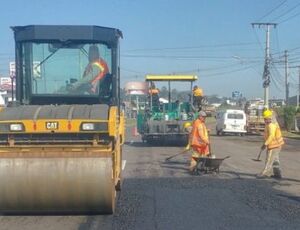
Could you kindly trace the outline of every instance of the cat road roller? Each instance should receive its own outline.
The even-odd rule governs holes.
[[[124,142],[124,117],[120,109],[119,41],[122,36],[121,30],[96,26],[73,26],[32,25],[11,27],[14,32],[16,52],[16,86],[15,90],[16,96],[15,101],[0,111],[0,214],[113,214],[116,193],[120,188],[122,165],[122,156],[121,147]]]

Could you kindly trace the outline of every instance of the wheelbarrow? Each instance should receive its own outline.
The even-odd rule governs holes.
[[[225,159],[230,158],[230,156],[227,156],[223,158],[199,157],[193,157],[193,158],[197,163],[192,172],[194,175],[198,175],[202,173],[206,173],[213,172],[219,173],[219,170],[220,166]]]

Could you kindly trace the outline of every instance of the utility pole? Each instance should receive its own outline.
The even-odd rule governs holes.
[[[300,97],[300,66],[291,66],[288,68],[298,68],[299,72],[298,75],[299,73],[298,80],[298,84],[296,84],[298,87],[296,91],[296,109],[298,110],[300,105],[300,101],[299,103]],[[295,125],[295,131],[298,132],[299,132],[297,117],[296,116],[294,121]]]
[[[270,76],[270,72],[269,68],[270,64],[270,27],[272,27],[276,28],[277,23],[251,23],[253,28],[256,26],[258,26],[258,28],[265,27],[266,29],[266,41],[265,56],[265,60],[263,76],[263,80],[264,96],[264,104],[265,108],[269,108],[269,94]]]
[[[299,108],[300,92],[300,66],[298,66],[299,70],[299,74],[298,85],[297,102],[297,107],[296,105],[297,112]],[[298,121],[296,117],[295,119],[295,131],[299,132],[298,123]]]
[[[300,66],[298,66],[299,70],[298,87],[297,97],[296,108],[298,112],[299,107],[300,91]],[[298,132],[299,132],[298,123],[297,117],[295,117],[295,131]]]
[[[288,77],[289,73],[288,60],[288,52],[289,51],[285,50],[285,56],[284,54],[285,60],[285,95],[286,105],[290,104],[289,103],[289,84]]]
[[[297,100],[296,104],[297,103],[296,105],[298,106],[296,107],[298,111],[299,108],[299,104],[300,92],[300,66],[298,66],[299,70],[299,73],[298,86]]]

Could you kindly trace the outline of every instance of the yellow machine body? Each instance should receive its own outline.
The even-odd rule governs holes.
[[[86,120],[49,119],[0,121],[0,129],[3,125],[22,124],[25,129],[21,132],[11,132],[7,135],[6,144],[0,145],[0,179],[1,183],[0,194],[0,212],[5,213],[113,213],[116,190],[120,183],[122,166],[121,157],[121,146],[124,140],[124,115],[118,116],[117,107],[110,107],[108,120]],[[84,123],[106,123],[109,129],[99,132],[92,131],[86,132],[79,128]],[[54,140],[55,134],[63,134],[65,138]],[[48,123],[57,125],[57,129],[46,128]],[[82,138],[75,140],[71,136],[83,134]],[[17,137],[22,136],[30,135],[28,139]],[[1,129],[0,135],[8,134]],[[102,135],[107,136],[105,141],[101,139]],[[89,138],[84,139],[87,134]]]

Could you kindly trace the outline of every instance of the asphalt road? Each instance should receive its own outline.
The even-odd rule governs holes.
[[[0,229],[7,229],[11,230],[20,229],[28,230],[35,229],[77,229],[81,230],[90,229],[144,229],[172,230],[187,229],[299,229],[300,223],[300,177],[299,173],[300,159],[300,142],[295,140],[288,140],[281,154],[281,164],[284,178],[280,181],[273,179],[256,179],[255,175],[262,170],[264,163],[251,161],[257,156],[263,138],[259,136],[224,136],[220,137],[212,135],[212,151],[218,157],[231,156],[222,163],[220,173],[195,176],[188,174],[189,154],[181,155],[167,162],[165,158],[180,151],[183,147],[153,146],[148,146],[140,142],[139,137],[132,137],[129,130],[124,148],[124,157],[126,165],[123,175],[122,191],[118,195],[117,207],[115,215],[105,216],[0,216]]]

